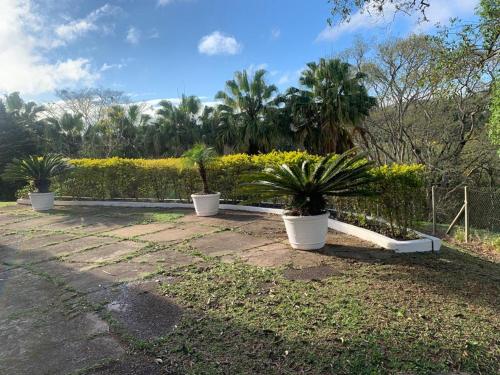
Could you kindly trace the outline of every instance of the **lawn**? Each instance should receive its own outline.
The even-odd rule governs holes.
[[[455,371],[478,374],[496,374],[499,370],[498,332],[499,328],[499,266],[457,249],[445,248],[441,255],[406,255],[387,262],[359,262],[354,259],[345,259],[336,263],[338,272],[329,278],[315,281],[290,280],[284,277],[283,270],[258,268],[243,264],[228,264],[212,260],[202,266],[167,274],[175,278],[175,282],[163,287],[163,292],[183,305],[188,311],[175,331],[157,342],[146,346],[146,350],[171,365],[173,373],[233,374],[240,373],[321,374],[325,373],[360,374],[395,373],[444,373]]]

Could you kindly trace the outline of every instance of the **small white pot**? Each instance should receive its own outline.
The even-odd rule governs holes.
[[[328,228],[328,220],[329,214],[326,213],[321,215],[307,216],[290,216],[282,215],[283,218],[290,244],[295,249],[307,250],[320,249],[325,245]]]
[[[33,210],[38,211],[45,211],[50,210],[53,208],[54,204],[54,193],[50,192],[51,193],[30,193],[29,195],[31,203]]]
[[[212,216],[218,214],[219,207],[220,193],[216,193],[214,194],[195,194],[191,195],[196,212],[198,216]]]

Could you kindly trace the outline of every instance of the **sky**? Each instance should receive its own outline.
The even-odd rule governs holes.
[[[331,57],[352,45],[357,37],[372,45],[393,36],[403,37],[413,32],[433,32],[435,23],[446,24],[451,17],[471,19],[479,0],[432,0],[427,13],[430,23],[419,23],[416,16],[394,15],[389,7],[381,16],[371,16],[367,13],[354,12],[350,23],[328,27],[329,7],[327,0],[38,0],[0,0],[0,93],[19,91],[25,99],[48,102],[56,99],[55,90],[65,88],[99,87],[123,91],[134,101],[155,101],[161,99],[177,99],[182,95],[196,95],[208,104],[236,70],[266,68],[268,82],[276,84],[281,91],[298,83],[298,78],[306,63],[324,57]]]

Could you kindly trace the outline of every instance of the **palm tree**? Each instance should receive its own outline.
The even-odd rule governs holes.
[[[273,105],[273,98],[277,91],[277,87],[273,85],[268,85],[265,81],[266,70],[257,70],[252,78],[249,78],[247,71],[236,72],[234,79],[226,81],[226,90],[217,93],[215,98],[222,101],[218,108],[223,115],[222,117],[225,121],[226,126],[234,126],[239,136],[239,145],[242,150],[251,154],[269,151],[273,148],[276,129],[266,119],[269,110]]]
[[[58,118],[51,117],[46,120],[46,127],[45,136],[49,145],[51,150],[56,151],[66,156],[71,157],[77,156],[81,148],[82,144],[84,124],[81,114],[73,114],[66,112]]]
[[[304,116],[296,125],[299,132],[306,132],[303,138],[310,138],[311,129],[317,128],[320,132],[320,153],[325,154],[333,152],[339,154],[353,147],[353,135],[357,132],[362,132],[361,122],[368,115],[371,108],[376,105],[376,99],[368,95],[367,90],[363,84],[364,74],[353,70],[350,64],[336,59],[320,59],[319,63],[312,62],[307,64],[307,69],[302,72],[300,83],[305,89],[294,92],[301,100],[296,101],[294,112],[302,114],[306,112],[314,113]]]
[[[364,154],[356,154],[356,150],[352,148],[338,157],[334,154],[329,154],[318,161],[305,160],[302,164],[281,165],[267,168],[262,172],[246,177],[252,181],[243,186],[242,190],[254,195],[260,199],[279,198],[289,198],[288,210],[290,215],[299,216],[321,215],[327,211],[327,197],[336,196],[359,196],[370,195],[376,192],[369,186],[376,178],[370,173],[373,163],[366,160]]]
[[[159,103],[160,107],[157,111],[157,131],[163,135],[165,148],[164,152],[170,155],[178,156],[201,139],[201,127],[198,120],[202,106],[200,99],[195,96],[187,96],[183,95],[178,106],[175,106],[172,102],[164,100]]]

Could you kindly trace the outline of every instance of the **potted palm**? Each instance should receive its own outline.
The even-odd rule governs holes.
[[[367,186],[375,179],[370,173],[372,163],[367,161],[363,155],[357,155],[354,149],[339,156],[331,154],[322,158],[318,162],[305,161],[300,165],[288,165],[284,164],[278,167],[268,168],[262,172],[252,176],[250,183],[245,186],[245,192],[255,194],[259,199],[278,198],[286,198],[289,202],[283,218],[290,244],[295,249],[309,250],[322,248],[325,244],[328,225],[327,196],[344,196],[367,195],[374,194]]]
[[[220,192],[214,192],[209,189],[207,174],[207,167],[212,160],[216,157],[216,153],[214,149],[203,144],[197,144],[191,149],[187,151],[183,154],[187,165],[196,167],[197,168],[202,181],[203,189],[202,191],[191,195],[196,212],[198,216],[212,216],[218,213],[219,206]]]
[[[69,164],[64,160],[62,156],[54,154],[48,154],[40,157],[30,156],[20,159],[15,159],[6,166],[3,176],[6,180],[13,180],[11,181],[23,180],[32,184],[36,191],[29,194],[32,207],[35,211],[44,211],[52,209],[54,204],[54,193],[49,191],[52,178],[61,174],[70,168]]]

